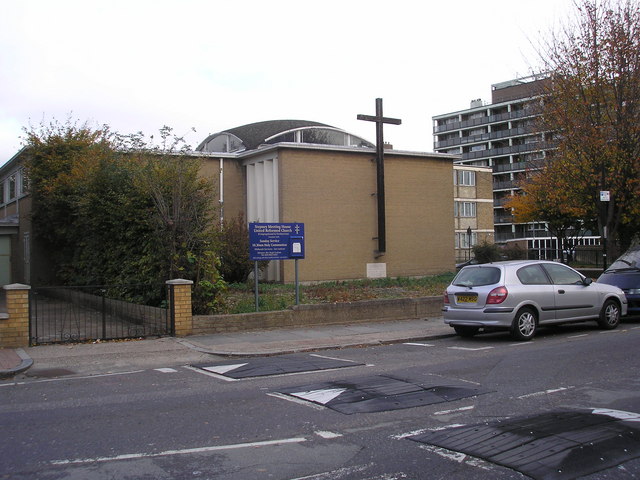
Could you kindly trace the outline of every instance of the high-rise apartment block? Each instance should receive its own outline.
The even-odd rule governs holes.
[[[517,240],[523,248],[540,250],[556,248],[555,239],[551,238],[542,221],[524,224],[516,223],[510,210],[504,206],[506,202],[519,188],[519,182],[530,168],[552,148],[551,135],[540,130],[535,120],[539,113],[542,88],[547,79],[536,77],[526,77],[492,85],[491,103],[486,103],[479,99],[471,101],[470,109],[433,116],[434,134],[434,152],[461,155],[458,164],[491,167],[493,179],[493,200],[495,243],[503,243]],[[597,244],[597,237],[582,238],[581,244]]]

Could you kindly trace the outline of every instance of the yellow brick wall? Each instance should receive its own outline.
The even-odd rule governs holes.
[[[10,285],[5,287],[6,293],[6,300],[7,314],[8,318],[0,319],[0,347],[14,348],[15,347],[25,347],[29,345],[29,287],[25,285]]]
[[[192,286],[193,282],[179,279],[166,282],[173,287],[173,303],[172,307],[174,316],[175,336],[184,336],[191,335],[193,331],[193,321],[191,295]]]
[[[245,212],[246,204],[246,189],[243,168],[240,162],[236,159],[223,159],[223,214],[225,219],[230,220],[234,218],[241,212]],[[213,157],[202,158],[202,165],[200,171],[201,176],[210,180],[215,190],[215,197],[214,201],[217,207],[219,207],[220,189],[220,159]]]
[[[373,152],[342,152],[283,149],[279,150],[280,222],[305,222],[305,258],[299,264],[301,281],[337,280],[365,278],[367,263],[386,262],[388,276],[417,276],[450,271],[454,268],[452,160],[444,158],[385,154],[387,253],[376,260],[377,233],[376,167]],[[294,281],[294,261],[284,261],[284,282]]]

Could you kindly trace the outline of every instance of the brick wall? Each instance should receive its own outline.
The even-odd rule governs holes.
[[[0,320],[0,347],[5,348],[25,347],[29,345],[29,293],[30,287],[26,285],[16,284],[4,286],[6,297],[6,314]]]
[[[305,259],[299,263],[300,282],[357,279],[366,277],[368,263],[386,263],[387,276],[421,276],[453,271],[454,263],[452,160],[447,158],[404,155],[391,152],[385,152],[387,252],[382,258],[377,256],[377,215],[375,154],[369,152],[319,151],[282,148],[279,152],[280,219],[284,222],[305,222]],[[291,283],[294,279],[294,262],[283,262],[282,282]]]
[[[193,282],[189,280],[178,279],[165,282],[173,288],[173,293],[172,297],[173,305],[171,305],[175,328],[174,332],[176,336],[184,336],[191,335],[193,330],[191,292]]]
[[[283,311],[262,312],[228,315],[193,316],[193,335],[209,334],[296,327],[311,327],[315,326],[349,324],[377,321],[397,321],[441,316],[442,302],[442,296],[404,299],[376,300],[330,304],[306,305],[299,305]]]

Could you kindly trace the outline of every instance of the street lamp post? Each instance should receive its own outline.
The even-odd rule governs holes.
[[[468,258],[470,261],[471,257],[471,246],[472,240],[471,242],[472,236],[472,231],[470,225],[467,229],[468,241]]]

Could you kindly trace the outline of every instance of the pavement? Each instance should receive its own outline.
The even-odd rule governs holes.
[[[183,337],[166,337],[138,340],[114,341],[98,341],[85,343],[48,345],[11,349],[0,349],[0,378],[41,377],[49,378],[70,375],[90,375],[114,373],[149,368],[178,366],[210,360],[214,357],[231,357],[266,356],[290,353],[427,340],[450,336],[455,333],[440,317],[415,320],[402,320],[390,322],[376,322],[303,328],[276,329],[260,331],[202,335]]]

